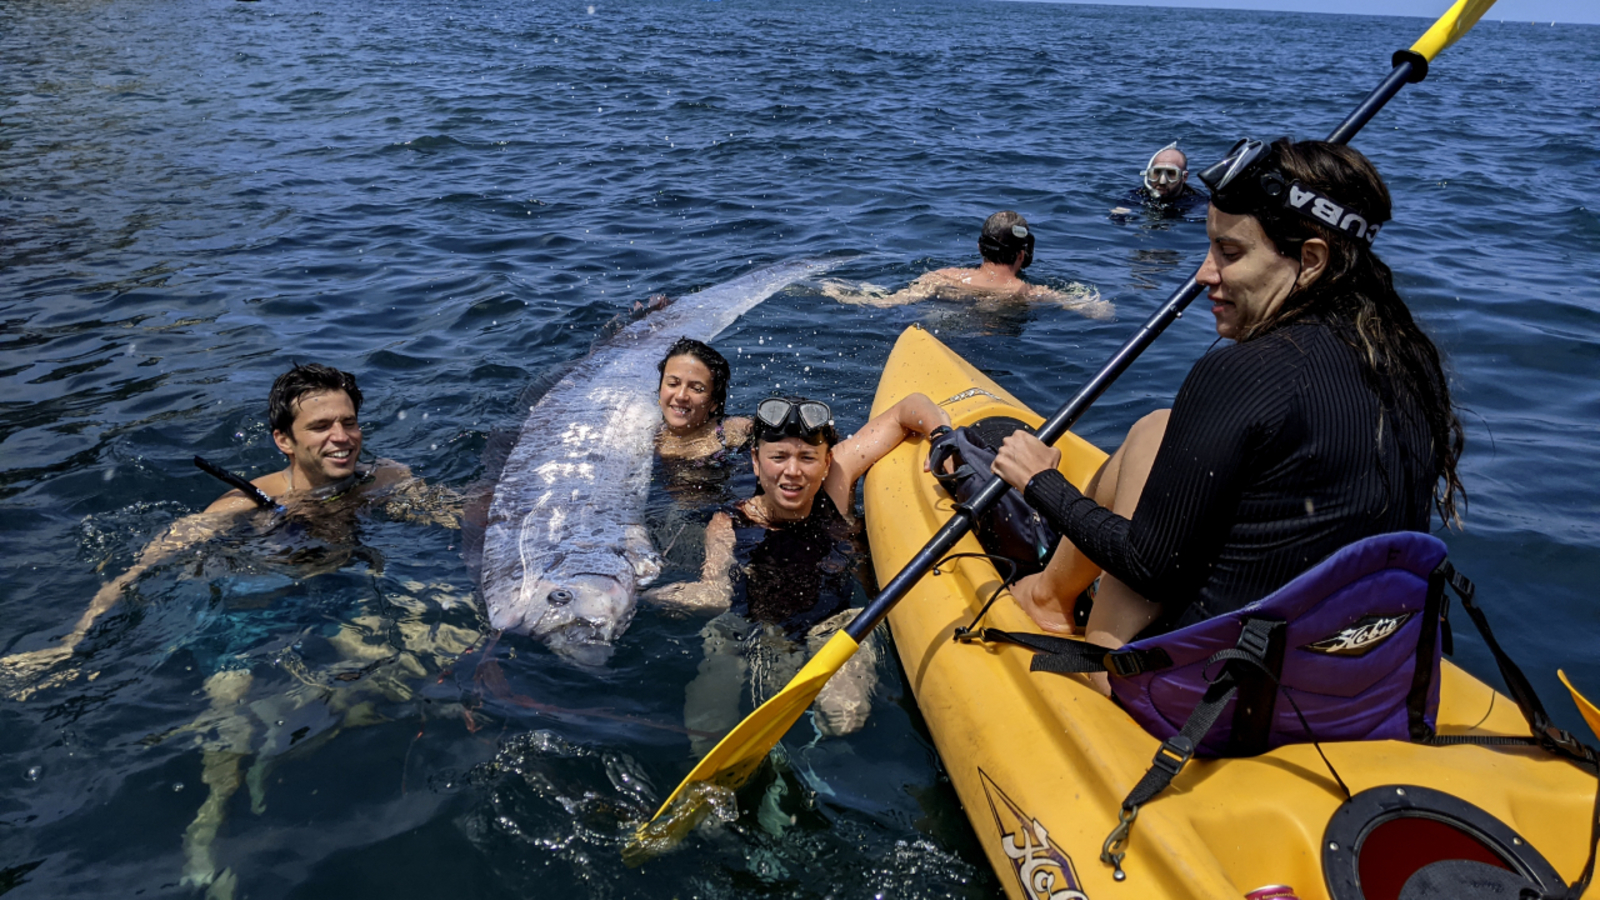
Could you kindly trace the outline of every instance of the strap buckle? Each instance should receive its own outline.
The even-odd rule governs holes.
[[[1152,760],[1152,768],[1159,768],[1168,773],[1169,781],[1176,776],[1193,756],[1195,748],[1191,740],[1181,733],[1164,741],[1158,748]]]
[[[1262,620],[1248,619],[1244,624],[1235,647],[1250,654],[1258,660],[1265,660],[1270,644],[1271,627],[1258,627],[1257,623]]]
[[[1132,677],[1144,672],[1144,667],[1138,653],[1133,651],[1117,650],[1106,653],[1103,660],[1106,669],[1109,673],[1122,677]]]

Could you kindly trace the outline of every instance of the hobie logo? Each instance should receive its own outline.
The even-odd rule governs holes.
[[[1001,846],[1019,882],[1024,896],[1034,900],[1087,900],[1071,859],[1050,837],[1042,823],[1030,816],[1001,791],[983,770],[979,768],[978,773],[1001,839]]]
[[[1331,199],[1315,191],[1302,187],[1299,182],[1294,182],[1289,188],[1288,205],[1298,211],[1354,236],[1371,242],[1376,236],[1380,226],[1376,224],[1371,225],[1359,214],[1349,211]]]
[[[1335,635],[1305,646],[1304,649],[1332,655],[1361,656],[1365,654],[1399,630],[1402,625],[1412,617],[1411,612],[1396,616],[1367,616]]]

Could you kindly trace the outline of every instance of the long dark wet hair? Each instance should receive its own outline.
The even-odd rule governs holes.
[[[720,420],[724,416],[729,381],[731,377],[731,366],[721,354],[706,343],[683,336],[672,345],[658,364],[658,392],[664,377],[666,364],[674,357],[688,355],[703,363],[710,371],[712,378],[711,391],[714,405],[709,418]]]
[[[1326,268],[1312,284],[1294,291],[1277,312],[1247,330],[1241,341],[1309,314],[1329,320],[1343,339],[1359,352],[1364,378],[1381,399],[1393,388],[1412,394],[1423,412],[1430,433],[1433,462],[1440,481],[1434,492],[1436,508],[1446,524],[1459,526],[1467,495],[1456,470],[1464,445],[1464,431],[1454,409],[1437,348],[1419,326],[1393,286],[1392,270],[1375,255],[1367,242],[1287,209],[1252,212],[1279,252],[1296,260],[1306,239],[1321,238],[1330,248]],[[1294,142],[1286,138],[1272,144],[1285,177],[1334,198],[1376,223],[1390,220],[1391,197],[1375,168],[1361,153],[1346,146],[1319,141]]]

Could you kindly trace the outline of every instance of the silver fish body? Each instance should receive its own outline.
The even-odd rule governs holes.
[[[494,490],[485,526],[479,579],[492,628],[537,636],[557,653],[583,665],[602,666],[611,656],[613,640],[625,630],[635,612],[637,591],[659,575],[661,564],[643,522],[656,432],[661,420],[656,400],[657,362],[680,336],[709,341],[742,314],[795,280],[827,271],[829,262],[795,261],[770,266],[682,298],[639,319],[594,349],[530,410]]]

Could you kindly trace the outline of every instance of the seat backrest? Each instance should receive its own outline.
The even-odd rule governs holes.
[[[1235,647],[1247,617],[1284,622],[1280,690],[1269,692],[1266,745],[1252,748],[1255,752],[1295,742],[1388,739],[1413,740],[1416,717],[1431,735],[1438,707],[1439,614],[1428,615],[1429,580],[1447,553],[1443,543],[1427,533],[1403,532],[1374,536],[1344,547],[1272,594],[1241,609],[1128,645],[1135,650],[1163,649],[1172,659],[1172,666],[1111,680],[1112,689],[1122,706],[1152,734],[1163,740],[1179,731],[1221,666],[1205,664],[1215,653]],[[1199,756],[1229,756],[1233,725],[1240,710],[1225,708],[1217,724],[1196,749]],[[1423,629],[1433,629],[1432,639],[1424,643],[1423,664],[1429,666],[1425,703],[1407,705],[1414,686]],[[1285,692],[1304,715],[1312,733],[1309,737]]]

